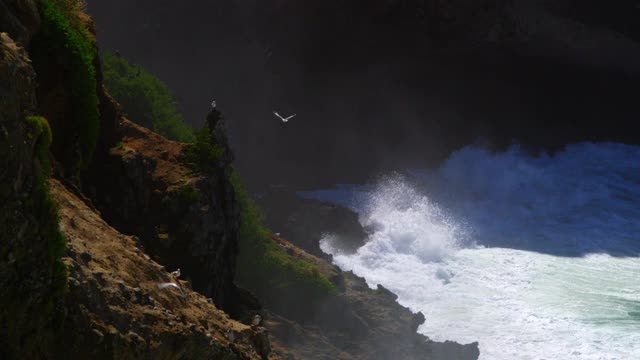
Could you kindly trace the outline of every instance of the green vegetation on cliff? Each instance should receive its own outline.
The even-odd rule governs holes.
[[[24,143],[28,150],[34,150],[27,166],[32,166],[33,172],[30,185],[24,193],[12,195],[4,199],[0,211],[0,243],[13,245],[2,249],[9,252],[1,256],[9,259],[7,265],[2,268],[12,283],[3,285],[7,290],[0,293],[0,317],[3,321],[3,326],[9,330],[1,351],[25,358],[35,358],[49,351],[53,345],[53,335],[62,324],[62,314],[55,311],[56,304],[61,301],[67,289],[67,270],[61,259],[65,250],[66,240],[59,229],[57,208],[50,194],[48,183],[51,168],[49,156],[49,147],[51,143],[51,131],[47,120],[42,117],[30,116],[25,119]],[[40,274],[36,283],[28,281],[34,273]]]
[[[182,115],[178,110],[176,101],[167,86],[156,77],[139,66],[131,64],[127,60],[120,56],[105,52],[103,56],[103,66],[104,82],[111,95],[121,104],[127,116],[131,120],[164,136],[169,139],[185,142],[193,142],[195,138],[192,128],[186,124]]]
[[[78,176],[80,171],[88,166],[92,158],[97,142],[99,130],[99,117],[95,63],[96,48],[87,30],[78,18],[77,9],[72,5],[77,2],[66,0],[38,0],[37,3],[42,22],[40,30],[33,39],[30,50],[34,68],[39,78],[40,86],[38,98],[41,107],[50,119],[55,137],[61,142],[59,149],[60,161],[68,172],[68,177],[73,178]],[[54,87],[64,83],[64,88]]]
[[[224,153],[224,149],[222,147],[215,143],[215,136],[208,126],[205,126],[195,133],[195,141],[184,148],[183,155],[184,156],[183,160],[193,171],[208,174],[213,174],[217,166],[219,161]]]
[[[284,248],[270,238],[271,232],[263,226],[263,216],[244,187],[238,173],[234,171],[231,176],[231,180],[241,212],[240,238],[237,276],[239,283],[254,292],[269,306],[277,310],[286,311],[280,307],[287,307],[282,298],[292,298],[287,295],[301,294],[293,299],[307,299],[311,301],[320,300],[325,295],[335,292],[336,288],[327,278],[320,274],[314,266],[307,262],[289,254]]]
[[[59,229],[57,208],[49,193],[48,181],[51,171],[51,163],[49,157],[49,150],[52,140],[52,135],[50,127],[46,119],[39,116],[29,116],[25,119],[27,126],[27,139],[35,139],[34,156],[38,160],[39,168],[36,174],[35,187],[31,198],[28,202],[29,206],[40,223],[40,233],[48,242],[48,248],[52,266],[52,288],[54,292],[54,296],[62,295],[66,290],[67,284],[67,274],[66,269],[61,259],[65,250],[66,240]]]

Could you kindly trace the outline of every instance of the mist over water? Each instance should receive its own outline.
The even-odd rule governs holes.
[[[329,234],[320,244],[324,251],[333,254],[336,265],[366,278],[370,286],[383,285],[399,296],[398,301],[414,311],[421,311],[427,320],[418,330],[436,341],[452,340],[464,343],[480,341],[481,359],[638,359],[640,353],[640,147],[617,144],[582,144],[571,145],[557,155],[532,157],[514,147],[503,153],[494,154],[475,147],[467,147],[455,153],[436,171],[412,171],[409,176],[390,176],[373,185],[345,187],[315,192],[306,195],[351,206],[359,212],[361,222],[371,233],[369,241],[354,254],[340,254],[332,245],[334,238]]]

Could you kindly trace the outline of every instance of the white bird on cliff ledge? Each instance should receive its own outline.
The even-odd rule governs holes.
[[[260,315],[255,315],[253,319],[251,324],[252,326],[256,326],[260,325],[262,319]]]
[[[179,278],[181,275],[181,270],[179,267],[178,269],[172,272],[171,271],[171,275],[175,277],[175,278]]]
[[[294,114],[285,118],[286,117],[281,116],[278,112],[274,111],[273,110],[273,114],[279,118],[283,123],[287,123],[290,119],[294,118],[297,114]]]

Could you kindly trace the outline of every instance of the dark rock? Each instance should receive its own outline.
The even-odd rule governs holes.
[[[87,263],[92,260],[92,256],[89,252],[85,251],[80,254],[80,258]]]
[[[257,327],[252,339],[256,350],[263,360],[267,360],[271,351],[271,347],[267,330],[261,327]]]
[[[355,212],[340,206],[315,200],[298,197],[295,193],[284,189],[274,189],[256,200],[265,214],[266,225],[274,231],[280,232],[282,236],[297,246],[317,256],[328,257],[320,249],[319,242],[327,233],[332,235],[332,245],[345,252],[354,252],[365,243],[367,235],[358,220],[358,216]]]
[[[24,47],[28,46],[31,39],[38,29],[40,25],[40,17],[34,0],[3,0],[0,4],[0,32],[6,32],[14,39]]]
[[[343,288],[336,296],[325,299],[321,304],[306,307],[310,320],[292,323],[286,315],[270,313],[267,323],[276,342],[295,355],[305,359],[324,359],[331,358],[388,360],[395,359],[411,360],[438,359],[474,360],[478,358],[478,343],[463,345],[453,342],[437,343],[416,332],[425,319],[421,313],[414,314],[396,302],[397,297],[382,287],[372,291],[363,279],[348,273],[342,273],[344,280]]]
[[[0,32],[0,286],[3,290],[0,294],[0,338],[2,358],[42,358],[52,347],[51,336],[53,332],[50,321],[53,316],[51,304],[55,304],[54,294],[59,291],[60,283],[54,283],[54,260],[51,255],[50,242],[55,240],[55,220],[47,210],[46,194],[38,184],[39,178],[47,178],[50,174],[44,173],[36,149],[37,141],[44,141],[36,129],[27,125],[25,117],[34,114],[36,110],[36,77],[26,51],[6,33]],[[30,2],[0,2],[0,31],[11,31],[13,36],[17,36],[27,42],[29,26],[24,26],[26,33],[9,27],[21,25],[20,16],[16,15],[14,7],[24,10],[21,5],[34,5]],[[11,15],[18,22],[6,23],[6,17]],[[24,193],[30,200],[25,201]]]

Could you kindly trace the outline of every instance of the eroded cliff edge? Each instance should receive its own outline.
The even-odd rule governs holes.
[[[273,274],[259,269],[260,260],[243,257],[241,244],[243,216],[237,186],[233,182],[232,154],[224,135],[224,122],[212,111],[207,125],[221,154],[206,172],[190,167],[184,158],[187,144],[170,141],[127,120],[104,89],[92,21],[76,9],[61,8],[63,1],[0,1],[0,43],[1,139],[2,167],[0,183],[2,234],[0,245],[0,283],[3,287],[0,338],[3,358],[36,358],[263,359],[284,357],[306,359],[338,358],[349,359],[475,359],[478,345],[436,344],[415,333],[417,327],[424,319],[399,306],[386,290],[371,291],[361,279],[342,273],[326,261],[305,253],[280,237],[267,237],[261,245],[276,251],[268,254],[287,266],[276,267]],[[326,293],[318,298],[303,293],[310,281],[330,284]],[[280,288],[257,286],[255,280],[278,276]],[[236,287],[238,279],[256,294]],[[178,286],[161,289],[157,285],[171,282]],[[180,278],[168,272],[181,267]],[[263,317],[254,326],[255,314]]]

